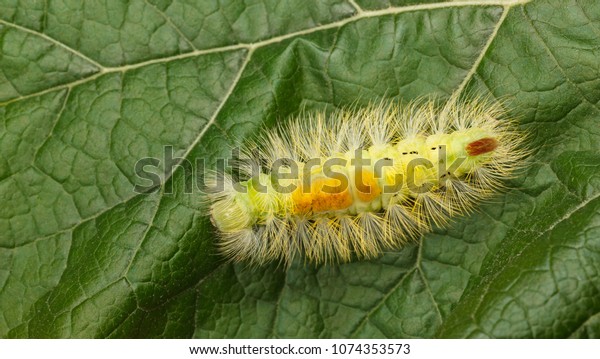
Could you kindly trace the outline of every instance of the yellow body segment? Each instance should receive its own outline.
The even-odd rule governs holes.
[[[377,198],[381,193],[381,189],[372,171],[368,170],[363,170],[359,172],[355,172],[355,182],[356,189],[355,193],[360,200],[364,202],[370,202]]]
[[[319,177],[311,180],[309,192],[305,190],[301,183],[292,194],[293,209],[293,213],[297,214],[318,213],[332,211],[343,210],[351,206],[353,202],[352,196],[347,185],[347,180],[334,177]]]

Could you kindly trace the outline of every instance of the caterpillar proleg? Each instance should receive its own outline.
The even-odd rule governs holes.
[[[418,100],[404,105],[396,102],[381,102],[362,108],[345,108],[328,115],[324,112],[304,114],[260,134],[258,144],[245,143],[232,171],[211,174],[206,182],[211,221],[219,231],[219,248],[230,259],[260,264],[275,260],[288,264],[298,255],[310,262],[317,263],[376,257],[384,251],[396,248],[430,230],[433,225],[445,226],[451,217],[472,212],[480,202],[493,196],[522,164],[527,152],[523,147],[523,136],[498,102],[478,98],[467,100],[452,99],[442,103],[431,99]]]

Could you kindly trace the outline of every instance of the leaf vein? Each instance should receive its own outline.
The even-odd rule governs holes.
[[[40,37],[45,40],[55,45],[60,47],[76,56],[77,56],[95,66],[101,71],[106,68],[99,63],[80,52],[53,38],[44,33],[33,30],[19,25],[14,23],[8,22],[4,20],[0,19],[0,23],[5,25],[27,33],[36,36]]]
[[[193,43],[192,42],[179,28],[179,27],[174,24],[171,19],[165,12],[161,10],[155,5],[149,2],[148,0],[144,0],[145,3],[149,6],[154,9],[154,11],[162,17],[182,38],[193,50],[197,50]]]
[[[98,65],[101,70],[99,73],[82,79],[34,93],[14,98],[3,103],[0,103],[0,106],[44,94],[52,90],[67,87],[72,87],[92,80],[105,73],[119,72],[123,72],[157,63],[161,63],[208,54],[244,49],[250,50],[276,43],[298,36],[311,34],[317,32],[334,28],[341,27],[346,24],[367,18],[389,15],[394,15],[409,12],[473,6],[502,6],[508,8],[527,3],[532,0],[506,0],[484,1],[481,0],[477,1],[461,1],[414,5],[399,7],[392,7],[382,10],[364,11],[354,16],[330,23],[290,33],[251,43],[242,43],[209,49],[197,50],[177,55],[154,59],[117,67],[104,67]],[[38,34],[37,32],[23,28],[25,30]],[[59,45],[61,43],[56,40],[51,40]]]

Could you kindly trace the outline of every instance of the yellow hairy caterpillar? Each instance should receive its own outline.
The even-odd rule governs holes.
[[[329,115],[323,112],[302,115],[260,135],[260,145],[247,144],[241,149],[242,156],[234,161],[235,171],[210,173],[206,184],[211,220],[219,232],[219,245],[223,253],[231,259],[259,264],[275,260],[289,264],[297,255],[313,263],[369,258],[380,255],[383,251],[396,248],[430,230],[432,225],[443,226],[453,216],[471,212],[479,202],[495,194],[522,164],[527,151],[522,148],[523,137],[499,103],[484,99],[457,100],[453,98],[443,104],[432,100],[420,100],[404,105],[394,102],[383,102],[360,109],[355,108],[338,110]]]

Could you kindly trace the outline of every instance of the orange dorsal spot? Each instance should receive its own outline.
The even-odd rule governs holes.
[[[498,147],[498,141],[493,138],[487,137],[472,142],[468,144],[465,148],[469,156],[476,156],[490,152],[494,150]]]
[[[303,214],[310,213],[312,209],[312,193],[304,193],[302,185],[300,185],[297,189],[292,192],[293,212],[297,214]]]
[[[359,199],[364,202],[371,202],[381,194],[381,190],[372,172],[367,170],[363,170],[355,173],[355,179],[356,193]]]
[[[300,214],[305,213],[315,213],[340,210],[345,209],[351,206],[353,202],[352,197],[348,188],[348,182],[344,175],[331,178],[319,178],[313,179],[310,187],[310,191],[304,191],[301,184],[292,194],[292,199],[294,206],[294,213]]]

